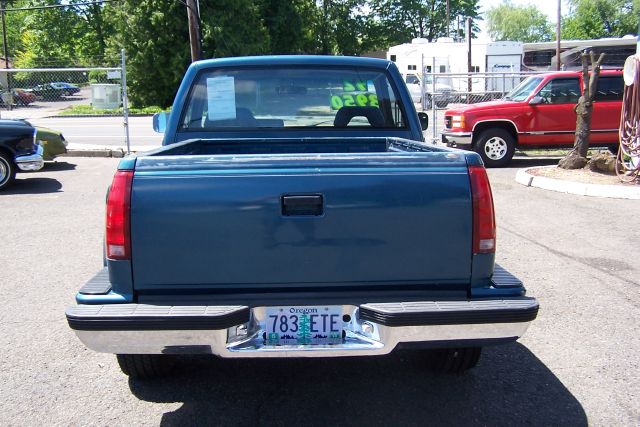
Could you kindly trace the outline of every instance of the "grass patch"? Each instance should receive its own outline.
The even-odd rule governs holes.
[[[95,109],[90,105],[74,105],[62,111],[59,115],[65,116],[68,115],[123,115],[123,108],[111,109]],[[129,114],[153,114],[164,111],[170,111],[157,106],[150,106],[141,108],[131,107],[129,109]]]

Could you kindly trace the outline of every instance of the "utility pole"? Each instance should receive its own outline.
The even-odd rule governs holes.
[[[557,0],[557,14],[556,37],[556,53],[557,71],[561,70],[560,46],[561,42],[560,43],[561,21],[561,0]]]
[[[330,0],[323,0],[323,18],[322,22],[321,45],[321,51],[322,55],[329,55],[330,51],[329,46],[329,39],[328,41],[329,33],[329,20],[328,15],[330,6]]]
[[[446,33],[446,37],[450,37],[450,0],[447,0],[446,3],[446,22],[447,26]]]
[[[0,0],[0,8],[2,24],[3,40],[4,53],[5,61],[5,69],[9,70],[9,57],[7,37],[6,24],[5,10],[6,6],[6,0]],[[7,92],[9,99],[7,103],[10,111],[12,108],[12,103],[11,80],[9,72],[7,70],[6,74],[7,84]]]
[[[467,43],[468,53],[467,51],[468,79],[467,86],[468,92],[467,99],[470,104],[471,93],[472,91],[472,81],[471,77],[472,67],[472,46],[471,42],[472,38],[471,39],[472,33],[471,35],[472,29],[472,18],[467,16],[467,27],[466,31]]]
[[[202,59],[201,39],[200,22],[199,11],[196,5],[196,0],[186,0],[187,11],[188,17],[189,31],[191,54],[192,62]]]

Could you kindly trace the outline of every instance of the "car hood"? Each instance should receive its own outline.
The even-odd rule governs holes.
[[[500,100],[491,101],[483,102],[472,104],[455,104],[445,112],[446,115],[455,114],[488,111],[492,111],[508,109],[509,108],[522,106],[523,102],[516,101]]]

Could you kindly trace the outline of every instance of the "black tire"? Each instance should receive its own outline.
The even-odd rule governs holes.
[[[609,145],[607,148],[609,152],[615,156],[616,154],[617,156],[620,146],[619,144],[612,144],[614,145]]]
[[[15,165],[8,155],[0,152],[0,191],[1,191],[10,186],[14,182],[16,173],[16,169]]]
[[[474,368],[477,364],[480,358],[482,347],[470,347],[468,348],[458,348],[431,350],[428,357],[428,365],[431,370],[439,373],[452,374],[458,374]]]
[[[515,152],[515,140],[512,134],[505,129],[497,128],[490,128],[483,131],[479,136],[474,145],[474,149],[481,157],[486,167],[503,167],[509,164]]]
[[[171,373],[175,365],[175,358],[169,355],[157,354],[117,354],[117,361],[123,373],[132,378],[139,379],[151,379],[164,377]]]

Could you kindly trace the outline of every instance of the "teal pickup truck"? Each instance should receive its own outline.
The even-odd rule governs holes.
[[[422,132],[427,126],[427,115],[417,113],[396,65],[384,60],[346,57],[276,56],[206,60],[191,64],[178,91],[171,113],[154,116],[154,127],[165,134],[162,149],[125,158],[120,163],[108,193],[106,211],[105,268],[80,289],[74,305],[66,310],[67,322],[89,349],[116,354],[123,373],[140,379],[166,374],[180,354],[209,354],[227,358],[368,356],[386,354],[401,346],[425,351],[425,364],[444,372],[460,372],[476,366],[482,346],[512,342],[521,336],[538,313],[538,302],[527,295],[521,281],[494,263],[496,243],[494,211],[489,179],[478,154],[424,144]]]

